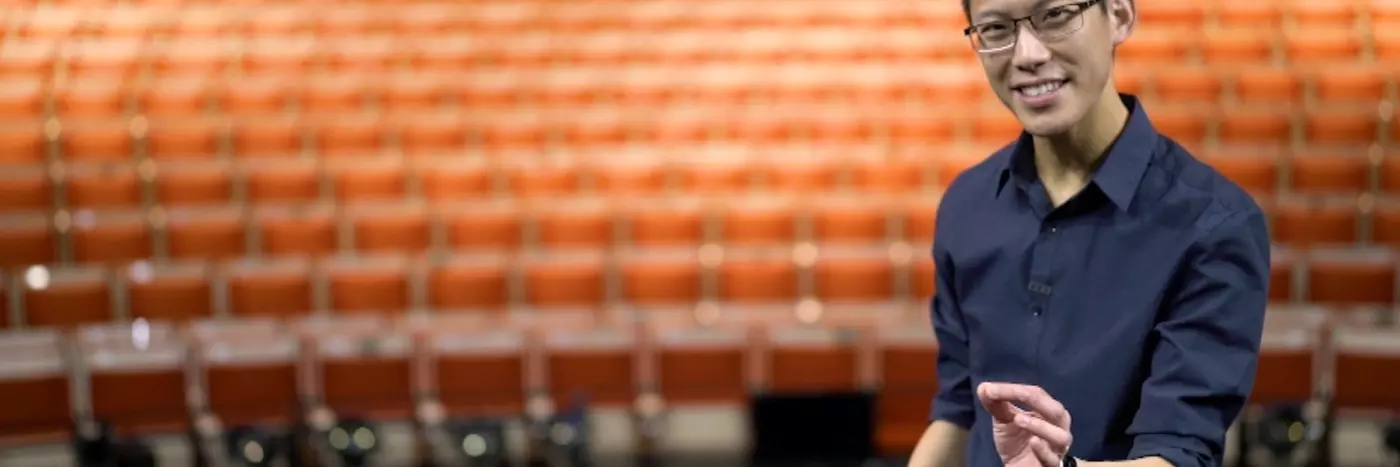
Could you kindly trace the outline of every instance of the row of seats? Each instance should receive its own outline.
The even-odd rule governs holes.
[[[786,307],[711,310],[665,309],[640,313],[641,327],[628,316],[593,316],[565,312],[470,319],[434,317],[205,321],[179,327],[160,322],[87,327],[66,337],[44,332],[0,333],[0,347],[10,357],[0,364],[0,436],[37,435],[67,431],[73,413],[105,419],[121,433],[178,432],[192,420],[191,412],[208,410],[226,426],[289,420],[303,401],[314,400],[342,416],[364,416],[376,419],[412,418],[417,402],[437,399],[452,416],[522,413],[528,396],[542,392],[562,407],[581,391],[588,393],[590,404],[601,407],[629,407],[642,391],[655,390],[671,405],[743,403],[752,389],[782,392],[882,388],[881,420],[918,424],[925,415],[937,381],[932,361],[936,349],[926,321],[900,307],[876,306],[815,314]],[[75,348],[76,359],[63,358],[65,347]]]
[[[752,26],[898,26],[951,27],[964,25],[966,20],[956,5],[927,5],[904,2],[832,2],[820,5],[802,1],[778,2],[758,12],[745,2],[609,2],[521,3],[374,5],[355,2],[326,11],[321,4],[285,5],[188,5],[54,6],[16,11],[14,15],[24,19],[11,29],[24,37],[66,37],[83,34],[129,36],[169,32],[194,36],[227,33],[270,34],[310,31],[332,34],[354,35],[393,30],[408,32],[454,30],[514,32],[538,28],[568,31],[624,29],[654,30],[687,27],[734,28]],[[1349,26],[1367,20],[1372,23],[1400,22],[1400,6],[1391,0],[1320,2],[1307,1],[1236,4],[1185,2],[1140,5],[1139,13],[1144,24],[1191,28],[1214,26],[1229,28],[1283,25]]]
[[[782,244],[687,247],[643,247],[606,252],[598,250],[527,251],[509,254],[500,250],[414,256],[384,252],[320,257],[244,258],[223,263],[200,261],[131,262],[123,266],[32,266],[12,271],[9,289],[16,299],[0,301],[15,308],[5,319],[30,326],[66,326],[139,317],[182,321],[209,316],[301,315],[311,310],[331,310],[337,314],[389,313],[427,309],[443,313],[459,310],[594,308],[622,304],[654,305],[716,301],[731,303],[795,302],[809,299],[832,303],[925,300],[933,294],[934,267],[925,247],[867,242],[851,244]],[[1352,307],[1389,305],[1396,302],[1397,256],[1394,249],[1360,248],[1293,250],[1277,248],[1271,273],[1271,301],[1300,302]]]
[[[211,114],[250,115],[295,111],[308,114],[343,113],[375,109],[388,112],[417,112],[437,110],[567,112],[572,108],[608,106],[616,113],[655,113],[657,108],[739,106],[750,103],[799,107],[803,112],[826,109],[825,114],[844,114],[876,119],[877,112],[902,103],[974,105],[996,102],[984,72],[973,67],[940,65],[898,66],[859,64],[848,66],[756,66],[727,64],[686,67],[573,68],[535,72],[506,71],[456,72],[439,70],[430,72],[264,73],[243,76],[191,73],[136,79],[103,74],[48,83],[37,79],[14,78],[2,80],[0,119],[17,120],[48,117],[89,118],[129,114],[190,118]],[[1196,66],[1126,65],[1115,74],[1118,91],[1141,95],[1154,101],[1221,107],[1304,104],[1320,107],[1366,104],[1393,102],[1392,89],[1400,77],[1400,70],[1358,65],[1312,69],[1271,66],[1200,67]],[[767,109],[768,114],[798,114]]]

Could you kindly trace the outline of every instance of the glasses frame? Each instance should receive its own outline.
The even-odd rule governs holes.
[[[1043,41],[1062,39],[1079,31],[1083,26],[1083,16],[1086,11],[1106,0],[1085,0],[1053,6],[1052,8],[1071,6],[1079,7],[1072,18],[1080,21],[1078,26],[1071,30],[1065,32],[1059,36],[1043,36],[1033,23],[1032,18],[1044,13],[1044,10],[1026,16],[990,21],[971,25],[964,29],[963,33],[968,39],[974,50],[980,53],[987,54],[1001,52],[1015,47],[1019,41],[1021,24],[1025,22],[1030,24],[1030,31]],[[977,46],[976,29],[986,25],[996,23],[1010,23],[1012,28],[1013,40],[1007,45],[992,49],[983,49]]]

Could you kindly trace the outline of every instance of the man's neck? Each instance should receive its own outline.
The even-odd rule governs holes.
[[[1126,125],[1129,112],[1115,91],[1109,90],[1081,121],[1064,134],[1049,136],[1035,136],[1034,141],[1034,159],[1038,174],[1045,185],[1076,191],[1085,185],[1111,145]]]

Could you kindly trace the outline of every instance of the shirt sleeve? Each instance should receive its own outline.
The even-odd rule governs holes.
[[[969,340],[963,318],[954,292],[952,277],[955,272],[947,249],[946,230],[940,225],[936,225],[933,252],[936,279],[935,293],[930,305],[931,321],[939,349],[937,357],[938,390],[932,402],[930,417],[930,422],[939,420],[946,421],[965,429],[970,429],[974,420],[974,413],[969,356]],[[944,219],[941,206],[938,219]]]
[[[1261,211],[1251,210],[1230,214],[1204,236],[1185,262],[1182,281],[1154,331],[1150,371],[1142,389],[1140,408],[1127,432],[1135,441],[1129,458],[1158,456],[1179,467],[1222,466],[1226,432],[1241,410],[1253,386],[1262,334],[1270,266],[1270,242]]]

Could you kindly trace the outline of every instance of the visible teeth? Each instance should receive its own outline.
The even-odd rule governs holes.
[[[1057,90],[1062,84],[1062,82],[1051,82],[1022,88],[1022,93],[1028,96],[1033,97]]]

